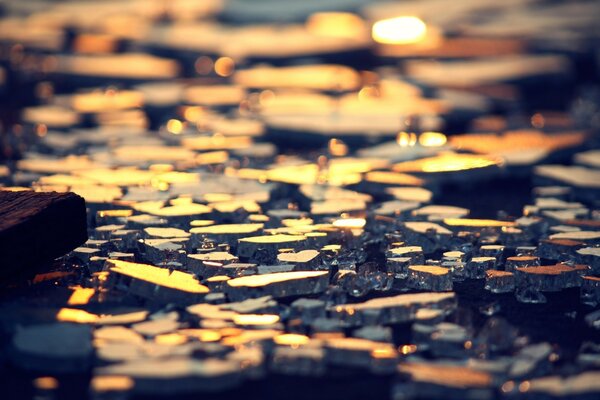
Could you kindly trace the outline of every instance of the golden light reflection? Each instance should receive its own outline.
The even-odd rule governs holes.
[[[190,107],[186,107],[183,113],[185,119],[190,122],[195,123],[197,123],[204,114],[205,116],[205,110],[200,106],[188,106]]]
[[[99,316],[88,312],[83,310],[68,308],[61,308],[56,317],[58,321],[65,322],[84,323],[94,323],[99,320]]]
[[[369,182],[391,185],[420,186],[425,183],[423,180],[411,175],[388,171],[372,171],[365,174],[365,180]]]
[[[167,131],[172,134],[177,135],[181,134],[183,130],[184,126],[182,122],[176,119],[171,119],[167,122],[166,127]]]
[[[398,368],[401,372],[410,374],[415,381],[424,382],[431,384],[441,385],[445,387],[460,388],[488,388],[492,383],[492,378],[490,373],[462,366],[452,365],[447,365],[418,362],[401,363]]]
[[[417,137],[415,133],[400,132],[396,137],[396,141],[400,147],[414,147],[417,142]]]
[[[328,160],[327,167],[327,175],[323,170],[323,165],[320,166],[316,163],[297,165],[284,165],[272,168],[267,171],[263,170],[244,168],[236,170],[225,170],[226,174],[240,177],[248,179],[255,179],[260,180],[262,176],[267,181],[281,182],[300,185],[318,183],[320,179],[327,178],[327,183],[331,186],[339,186],[350,185],[361,181],[361,173],[367,172],[379,168],[385,168],[388,164],[388,160],[369,158],[344,157]]]
[[[115,77],[141,79],[162,79],[175,78],[179,72],[179,67],[176,61],[158,57],[143,53],[114,53],[116,54],[96,55],[69,55],[51,56],[52,64],[58,65],[66,73],[81,76],[90,76]]]
[[[377,87],[373,86],[366,86],[362,88],[361,88],[358,93],[358,97],[359,101],[366,101],[375,98],[379,97],[381,94],[380,90]]]
[[[220,133],[216,133],[210,136],[199,136],[191,138],[184,138],[182,142],[183,146],[193,150],[212,150],[243,149],[249,147],[253,141],[252,137],[246,136],[227,137]]]
[[[159,344],[171,346],[175,346],[183,344],[188,341],[188,336],[180,333],[169,333],[157,335],[154,339],[157,344]]]
[[[361,37],[366,29],[364,21],[359,16],[355,14],[344,12],[318,12],[311,15],[306,22],[306,27],[307,31],[315,35],[324,36],[346,38]]]
[[[500,166],[502,163],[502,159],[495,157],[489,157],[476,155],[452,153],[445,153],[437,156],[399,163],[393,166],[393,170],[397,172],[411,172],[416,173],[420,172],[429,173],[452,172],[470,170],[494,166]]]
[[[72,288],[74,291],[68,300],[67,305],[83,305],[88,304],[89,301],[95,293],[95,288],[84,288],[80,286],[77,286]]]
[[[346,335],[342,332],[315,332],[312,334],[312,338],[316,340],[323,340],[328,341],[326,340],[344,339]]]
[[[127,376],[116,376],[106,375],[104,376],[96,376],[92,379],[91,384],[92,389],[96,392],[106,392],[127,391],[131,389],[134,385],[134,380]]]
[[[229,280],[232,279],[228,276],[222,275],[219,275],[208,278],[206,281],[212,283],[224,282]],[[216,264],[219,266],[222,264],[218,263],[212,263],[207,261],[207,262],[204,263],[207,265],[212,265]]]
[[[216,74],[223,77],[227,77],[232,75],[235,69],[235,63],[232,58],[228,57],[221,57],[214,62],[214,67]]]
[[[141,264],[119,260],[106,260],[111,267],[111,271],[137,279],[158,285],[191,293],[200,294],[208,293],[209,289],[197,281],[192,274],[179,271],[170,271],[167,269],[160,268],[149,265]]]
[[[412,265],[408,267],[410,271],[422,272],[428,274],[439,276],[448,275],[450,271],[446,268],[438,266],[430,265]]]
[[[270,325],[279,322],[279,315],[269,314],[238,314],[233,317],[233,322],[237,325],[258,325],[256,326],[265,325]]]
[[[447,137],[443,134],[438,132],[425,132],[420,135],[418,139],[421,146],[428,147],[440,147],[445,145],[447,141]]]
[[[332,225],[335,227],[342,228],[363,228],[366,224],[366,220],[363,218],[342,218],[334,221]]]
[[[229,153],[225,151],[210,151],[212,152],[201,153],[196,156],[195,160],[196,164],[201,165],[219,164],[224,163],[229,160]]]
[[[192,203],[190,199],[181,198],[171,200],[171,206],[165,206],[162,201],[150,201],[137,203],[132,206],[135,210],[153,215],[165,217],[188,216],[206,214],[211,212],[212,208],[202,204]]]
[[[99,282],[106,282],[108,279],[109,275],[108,271],[101,271],[99,272],[93,274],[93,275],[97,280]]]
[[[398,350],[401,354],[406,355],[413,353],[417,351],[417,345],[411,344],[407,345],[404,345],[400,346]]]
[[[524,129],[505,132],[499,135],[489,133],[456,135],[450,138],[451,145],[455,148],[481,154],[500,156],[506,159],[508,164],[532,164],[546,157],[548,153],[562,149],[578,146],[585,142],[586,134],[581,131],[570,131],[558,133],[547,133],[534,129]],[[536,122],[532,117],[532,123],[544,123],[541,114]]]
[[[301,218],[299,219],[285,219],[281,220],[281,223],[283,227],[303,227],[312,225],[314,221],[310,218]]]
[[[113,89],[109,89],[105,91],[95,91],[87,93],[82,93],[74,95],[72,101],[72,106],[75,110],[83,113],[104,112],[114,110],[120,110],[139,107],[143,104],[143,96],[140,92],[132,91],[117,91]]]
[[[373,25],[372,32],[372,37],[376,42],[384,44],[409,44],[416,43],[425,39],[427,32],[427,26],[420,18],[413,16],[402,16],[378,21]]]
[[[227,282],[230,287],[260,287],[268,285],[292,280],[303,279],[318,278],[328,274],[328,271],[294,271],[290,272],[283,272],[260,275],[246,276],[232,279]]]
[[[479,219],[457,218],[447,218],[443,220],[444,224],[450,226],[473,227],[512,227],[516,225],[514,222],[509,221],[505,221],[485,219]]]
[[[219,330],[220,335],[223,337],[237,336],[242,334],[244,332],[243,329],[242,329],[235,327],[227,327]]]
[[[94,54],[110,53],[115,51],[117,42],[116,38],[114,36],[106,34],[85,34],[83,33],[76,36],[72,45],[73,51],[77,53]]]
[[[329,153],[333,156],[342,157],[347,155],[349,150],[347,145],[341,140],[339,139],[334,138],[329,141],[328,146]]]
[[[361,84],[361,77],[358,72],[349,67],[338,65],[317,64],[319,65],[302,65],[283,67],[277,67],[259,66],[249,69],[242,70],[235,73],[234,82],[244,87],[260,89],[277,89],[277,94],[273,92],[261,92],[258,99],[262,106],[266,105],[291,107],[299,101],[303,104],[302,99],[323,99],[327,97],[308,92],[288,91],[283,89],[329,90],[348,91],[357,89]],[[251,97],[247,99],[253,101]]]
[[[371,355],[372,357],[377,359],[396,358],[397,354],[394,348],[390,346],[385,346],[387,347],[376,348],[371,351]]]
[[[212,220],[194,220],[190,222],[190,226],[193,227],[204,227],[212,225],[216,222]]]
[[[288,333],[286,334],[279,335],[274,338],[274,343],[281,345],[290,346],[296,348],[302,345],[308,344],[310,342],[310,338],[304,335]]]
[[[169,189],[169,185],[167,182],[161,181],[161,180],[157,178],[153,178],[151,181],[151,185],[154,189],[155,188],[160,191],[166,191]]]
[[[31,191],[32,189],[27,187],[15,186],[11,186],[9,187],[0,187],[0,191],[21,192],[24,191]]]
[[[249,223],[245,224],[226,224],[218,225],[196,226],[189,231],[193,234],[216,235],[239,234],[248,234],[257,232],[263,228],[264,224],[260,223]]]
[[[268,329],[263,329],[259,330],[241,330],[238,334],[226,337],[221,341],[222,344],[228,346],[238,346],[243,345],[247,343],[258,342],[266,340],[271,339],[276,336],[281,334],[282,332],[278,330]]]
[[[270,218],[266,215],[258,214],[253,214],[248,217],[248,218],[250,222],[263,223],[268,222]]]
[[[162,163],[163,164],[151,164],[148,169],[153,172],[161,173],[165,173],[174,171],[174,166],[170,164],[166,164]]]
[[[220,213],[232,213],[238,210],[242,209],[248,212],[261,212],[261,207],[255,201],[251,200],[233,200],[233,201],[210,203],[208,204],[215,209],[214,210]]]
[[[54,280],[66,277],[67,276],[74,275],[72,271],[56,271],[47,273],[40,274],[36,274],[31,283],[35,284],[50,280]]]

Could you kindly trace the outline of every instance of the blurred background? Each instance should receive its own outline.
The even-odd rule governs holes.
[[[513,0],[500,2],[487,0],[452,2],[440,0],[387,1],[331,0],[282,1],[268,0],[213,0],[41,1],[1,0],[0,9],[0,159],[5,164],[0,175],[5,185],[32,186],[42,175],[62,169],[33,167],[26,159],[45,160],[68,155],[114,167],[149,162],[182,161],[161,151],[160,145],[194,153],[225,151],[243,165],[248,155],[270,157],[285,154],[301,154],[310,158],[354,155],[384,158],[398,163],[447,150],[499,156],[512,168],[508,185],[496,183],[482,193],[498,187],[525,196],[529,194],[531,167],[544,161],[570,162],[568,149],[592,147],[600,124],[598,83],[600,48],[599,3],[595,1]],[[446,191],[449,202],[469,202],[458,186]],[[120,154],[129,153],[133,145],[142,150],[136,162],[119,158]],[[520,210],[522,199],[514,204],[503,202],[513,214]],[[223,154],[210,153],[219,161]]]

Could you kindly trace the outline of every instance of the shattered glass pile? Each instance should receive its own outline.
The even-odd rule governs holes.
[[[1,190],[73,191],[87,200],[89,240],[26,282],[7,284],[0,298],[0,366],[2,391],[16,397],[117,399],[189,395],[291,398],[493,399],[599,398],[600,388],[600,92],[587,89],[600,73],[599,3],[522,0],[449,2],[441,0],[391,2],[359,1],[100,1],[72,2],[0,0],[0,93],[3,109]]]

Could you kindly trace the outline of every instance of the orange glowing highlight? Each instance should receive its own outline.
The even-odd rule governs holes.
[[[182,122],[176,119],[171,119],[167,122],[166,127],[167,131],[172,134],[177,135],[181,134],[183,130],[184,126]]]
[[[74,274],[72,273],[74,272],[60,271],[53,271],[55,272],[51,272],[42,274],[37,274],[33,279],[32,283],[35,284],[50,280],[54,280],[66,277]]]
[[[396,137],[396,141],[400,147],[414,147],[417,142],[417,137],[415,133],[400,132]]]
[[[366,224],[366,220],[363,218],[341,218],[343,219],[338,219],[334,221],[332,225],[335,227],[342,228],[363,228]]]
[[[166,334],[157,335],[154,339],[157,344],[167,345],[171,346],[175,346],[183,344],[187,342],[189,338],[185,335],[180,333],[170,333]]]
[[[418,140],[420,145],[426,147],[440,147],[445,145],[447,141],[447,137],[443,134],[438,132],[424,132],[419,136]]]
[[[130,262],[119,260],[108,260],[112,272],[138,279],[161,286],[191,293],[200,294],[208,293],[209,289],[197,281],[192,274],[179,271],[173,271],[149,265]]]
[[[124,392],[130,390],[134,385],[134,381],[130,377],[124,376],[116,376],[107,375],[103,376],[95,376],[91,382],[91,386],[94,392],[111,392],[122,391]]]
[[[347,155],[349,151],[348,146],[342,141],[338,139],[334,138],[329,141],[328,146],[329,153],[333,156],[342,157]]]
[[[485,219],[479,219],[457,218],[444,218],[444,224],[450,226],[478,227],[513,227],[517,225],[513,222],[509,221],[505,221]]]
[[[98,215],[102,218],[107,217],[122,218],[129,217],[133,215],[133,210],[129,210],[123,209],[121,210],[104,210],[98,211]]]
[[[91,288],[84,288],[80,286],[75,286],[77,287],[73,287],[74,291],[70,297],[67,303],[69,305],[84,305],[88,303],[95,293],[95,289]]]
[[[65,322],[84,323],[82,324],[90,323],[94,323],[98,321],[99,317],[98,315],[90,313],[86,311],[77,309],[67,308],[61,308],[56,317],[58,321]]]
[[[197,123],[204,114],[205,116],[205,112],[203,108],[199,106],[190,106],[186,108],[185,109],[183,115],[186,120],[193,123]]]
[[[386,346],[386,347],[377,348],[372,350],[371,352],[371,356],[376,359],[391,359],[396,358],[397,354],[394,348],[390,346]]]
[[[233,317],[233,322],[237,325],[255,325],[259,326],[262,325],[270,325],[279,322],[279,315],[263,314],[240,314]]]
[[[232,75],[235,69],[235,62],[229,57],[222,57],[218,59],[214,62],[214,67],[216,74],[223,77],[227,77]]]
[[[34,380],[33,382],[34,386],[38,389],[45,390],[54,390],[58,389],[59,385],[59,383],[57,379],[53,377],[47,376],[42,376],[44,377],[39,377]]]
[[[297,347],[308,344],[310,342],[310,338],[306,335],[287,333],[289,334],[283,334],[279,335],[274,338],[274,343],[281,345],[289,346],[293,347]]]
[[[427,32],[427,26],[422,20],[414,16],[403,16],[381,20],[375,23],[372,28],[372,37],[376,42],[384,44],[410,44],[419,42],[425,39]]]
[[[407,345],[403,345],[398,348],[399,352],[403,355],[407,355],[413,353],[417,351],[417,345],[411,344]]]
[[[232,287],[260,287],[276,283],[299,279],[306,279],[322,277],[328,273],[327,271],[293,271],[291,272],[283,272],[260,275],[246,276],[233,279],[228,281],[227,284]]]
[[[446,153],[437,156],[404,162],[394,165],[393,170],[397,172],[429,173],[452,172],[470,170],[495,166],[500,166],[502,162],[501,158],[466,154],[450,153]]]

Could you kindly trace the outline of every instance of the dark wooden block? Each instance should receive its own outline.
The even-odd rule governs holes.
[[[22,191],[18,192],[0,190],[0,280],[9,277],[22,277],[26,276],[84,243],[88,239],[87,231],[85,202],[83,198],[73,193],[66,193]]]

